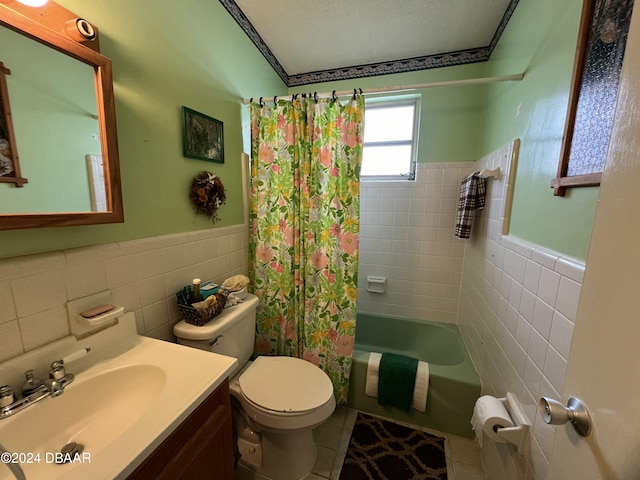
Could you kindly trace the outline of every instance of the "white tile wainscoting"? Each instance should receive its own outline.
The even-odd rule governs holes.
[[[502,224],[505,213],[509,182],[507,177],[487,181],[487,208],[477,214],[471,238],[467,243],[465,255],[460,307],[459,325],[462,335],[482,382],[483,393],[503,398],[507,392],[515,393],[532,426],[532,434],[528,452],[523,459],[506,450],[512,447],[502,445],[495,448],[504,449],[501,457],[513,459],[512,464],[500,465],[485,458],[485,466],[489,478],[524,478],[546,479],[556,427],[545,424],[536,409],[540,395],[561,398],[565,373],[584,270],[584,263],[512,237],[503,235]],[[478,161],[475,169],[494,168],[502,159],[512,157],[513,144],[509,144]]]
[[[113,303],[135,313],[139,334],[173,341],[172,327],[181,318],[176,305],[175,293],[195,277],[221,282],[233,274],[248,273],[248,233],[246,225],[237,225],[108,244],[5,259],[0,259],[0,361],[4,361],[70,334],[66,302],[111,289]]]

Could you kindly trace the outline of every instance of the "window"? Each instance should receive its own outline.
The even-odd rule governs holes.
[[[364,141],[363,158],[360,177],[364,180],[414,180],[417,148],[417,138],[419,111],[417,97],[398,99],[397,97],[391,100],[375,100],[367,103],[365,111]]]

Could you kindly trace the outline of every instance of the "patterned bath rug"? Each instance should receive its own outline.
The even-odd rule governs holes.
[[[359,412],[353,430],[339,480],[447,480],[447,475],[444,438],[397,424]]]

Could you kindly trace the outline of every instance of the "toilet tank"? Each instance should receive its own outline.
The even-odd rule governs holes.
[[[230,374],[230,378],[244,365],[248,362],[254,350],[256,310],[258,303],[258,298],[252,294],[248,294],[242,303],[223,309],[222,313],[217,316],[203,326],[197,326],[187,323],[183,320],[175,325],[173,331],[179,344],[193,347],[232,357],[238,359],[238,365]]]

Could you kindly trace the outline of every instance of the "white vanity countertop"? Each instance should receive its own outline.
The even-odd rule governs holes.
[[[20,463],[28,480],[40,478],[57,479],[124,479],[210,394],[224,381],[236,364],[236,359],[197,349],[136,335],[133,314],[125,314],[119,325],[81,341],[67,340],[60,343],[56,356],[51,357],[52,353],[28,355],[27,363],[13,360],[0,366],[0,383],[8,383],[6,379],[14,372],[27,370],[29,362],[47,355],[54,360],[86,346],[91,347],[91,352],[81,359],[68,365],[66,370],[76,374],[76,378],[59,397],[45,399],[8,418],[0,420],[0,439],[4,447],[11,452],[40,454],[39,462]],[[135,405],[142,413],[129,424],[124,409],[119,404],[118,396],[131,402],[127,396],[137,387],[146,392],[147,374],[154,389],[153,397],[143,406]],[[85,447],[75,462],[62,465],[46,461],[68,441],[75,441]],[[103,380],[108,384],[108,396],[116,399],[102,406],[93,398],[78,408],[78,398],[90,397]],[[128,372],[137,372],[137,377],[128,383],[124,378],[122,391],[118,391],[117,385]],[[65,396],[73,411],[88,410],[90,414],[67,412],[64,408]],[[67,426],[51,417],[70,417]],[[0,478],[9,473],[6,466],[0,465]],[[91,409],[95,403],[95,416]]]

